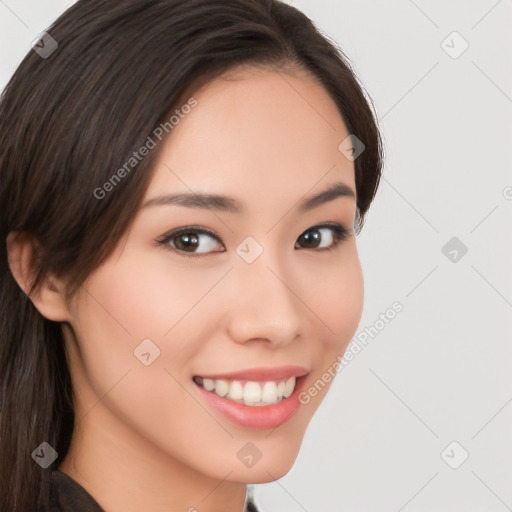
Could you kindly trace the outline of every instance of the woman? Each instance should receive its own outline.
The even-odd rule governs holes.
[[[0,377],[1,381],[0,511],[237,511],[257,509],[247,492],[247,484],[273,481],[285,475],[293,465],[309,422],[326,394],[340,358],[358,326],[363,304],[363,281],[355,239],[376,192],[382,167],[381,141],[374,114],[344,56],[299,10],[275,0],[125,0],[79,0],[55,22],[22,62],[3,93],[0,108],[1,287]]]

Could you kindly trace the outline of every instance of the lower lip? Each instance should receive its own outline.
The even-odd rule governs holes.
[[[206,390],[194,382],[194,385],[208,404],[216,411],[235,424],[250,429],[270,429],[278,427],[293,417],[300,406],[298,396],[304,386],[305,376],[297,378],[294,392],[286,399],[283,398],[280,402],[266,406],[249,406],[232,401],[219,396],[212,392]]]

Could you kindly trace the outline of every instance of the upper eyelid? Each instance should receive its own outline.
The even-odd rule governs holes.
[[[198,225],[193,225],[189,226],[185,226],[171,230],[161,236],[161,240],[170,236],[176,236],[181,233],[186,232],[196,232],[218,238],[222,238],[218,234],[208,228],[203,227]],[[341,228],[347,231],[351,231],[351,228],[346,226],[342,223],[336,222],[320,222],[320,223],[312,225],[301,232],[301,234],[305,232],[313,229],[332,228],[332,229]]]
[[[168,232],[161,237],[160,240],[168,240],[177,236],[183,233],[191,232],[195,233],[204,234],[217,239],[220,241],[220,236],[214,232],[206,228],[198,226],[186,226],[181,228],[177,228]]]

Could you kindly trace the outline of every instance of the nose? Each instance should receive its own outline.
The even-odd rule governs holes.
[[[244,343],[253,342],[257,340],[269,343],[276,347],[281,347],[290,343],[300,334],[304,334],[301,330],[306,317],[303,304],[294,289],[294,283],[291,277],[292,273],[284,270],[282,266],[278,267],[267,258],[261,257],[251,264],[241,262],[234,267],[232,277],[233,288],[231,296],[230,310],[228,324],[228,332],[231,338],[238,343]]]

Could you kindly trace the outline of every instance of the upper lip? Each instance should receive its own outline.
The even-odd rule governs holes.
[[[201,374],[197,376],[214,380],[220,379],[229,380],[265,381],[276,381],[286,379],[293,377],[300,377],[309,373],[309,371],[306,367],[300,366],[289,366],[271,367],[261,367],[241,370],[234,372],[218,374]]]

